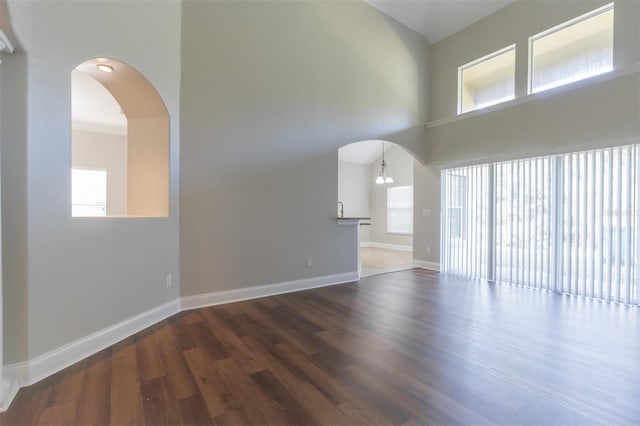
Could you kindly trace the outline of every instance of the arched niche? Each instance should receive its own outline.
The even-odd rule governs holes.
[[[110,58],[93,58],[82,63],[72,70],[72,216],[168,217],[169,213],[169,114],[162,99],[151,83],[137,70],[124,62]],[[98,210],[104,201],[104,215]]]

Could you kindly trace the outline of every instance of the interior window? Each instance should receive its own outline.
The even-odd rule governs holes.
[[[106,170],[100,170],[78,169],[73,168],[72,171],[72,216],[89,216],[93,217],[102,216],[106,216],[107,200],[107,174]]]
[[[458,110],[459,114],[478,109],[513,99],[515,94],[515,44],[506,48],[459,67],[459,89]]]
[[[614,8],[612,3],[594,11],[541,33],[530,38],[530,68],[529,93],[535,93],[549,89],[613,70],[613,42]]]
[[[123,62],[109,58],[95,58],[79,65],[71,72],[72,92],[72,166],[73,171],[72,200],[85,200],[87,194],[78,192],[96,186],[91,173],[76,173],[75,169],[90,170],[103,170],[106,188],[99,207],[81,207],[73,201],[72,216],[167,217],[169,213],[169,117],[163,101],[153,86],[140,72]],[[97,208],[103,208],[102,214],[97,214]],[[92,205],[98,202],[92,197]]]
[[[400,186],[398,187],[391,187],[387,189],[387,232],[391,233],[412,235],[413,231],[413,186]]]

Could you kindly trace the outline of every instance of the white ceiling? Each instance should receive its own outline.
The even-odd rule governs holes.
[[[126,133],[127,124],[127,120],[125,116],[121,111],[121,107],[108,90],[100,83],[88,74],[77,69],[72,71],[72,121],[74,128],[81,128],[85,130],[93,130],[114,133]],[[95,126],[95,130],[90,128]]]
[[[372,6],[423,35],[429,43],[433,44],[488,16],[516,0],[363,0]]]
[[[357,142],[344,146],[339,149],[339,160],[354,163],[369,165],[373,163],[376,159],[382,155],[382,151],[383,141],[377,140],[366,140],[368,141]],[[386,152],[392,144],[388,142],[384,142],[384,148]]]

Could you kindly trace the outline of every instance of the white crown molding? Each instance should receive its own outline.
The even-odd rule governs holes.
[[[439,272],[440,270],[440,263],[436,262],[413,259],[413,265],[418,268],[430,270]]]
[[[357,281],[359,277],[358,271],[351,272],[298,280],[280,283],[220,291],[204,294],[192,296],[186,296],[181,298],[181,310],[188,310],[228,303],[265,297],[321,287],[347,283]]]
[[[390,244],[374,242],[362,242],[359,247],[369,247],[386,249],[393,250],[408,252],[413,252],[413,246]]]

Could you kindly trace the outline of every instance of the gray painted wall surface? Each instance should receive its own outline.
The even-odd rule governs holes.
[[[583,0],[579,1],[543,1],[519,0],[484,19],[432,46],[430,62],[430,121],[455,116],[457,111],[457,89],[458,67],[486,55],[512,44],[516,44],[516,97],[526,95],[528,68],[528,37],[555,26],[609,3],[608,1]],[[640,2],[633,0],[615,1],[614,24],[614,67],[618,69],[640,62],[640,49],[638,45],[640,38]]]
[[[12,363],[29,359],[176,298],[178,294],[178,172],[180,52],[180,4],[176,2],[120,2],[102,1],[80,2],[12,2],[8,6],[17,42],[23,53],[8,56],[3,62],[2,85],[3,102],[10,100],[16,107],[2,117],[3,146],[2,182],[5,331],[4,363]],[[154,84],[163,98],[171,115],[172,217],[165,219],[88,219],[70,218],[71,118],[71,70],[84,60],[98,56],[115,57],[134,66]],[[174,274],[174,288],[165,288],[166,273]]]
[[[604,3],[520,1],[430,48],[421,36],[361,2],[114,2],[14,2],[9,4],[19,52],[4,56],[0,78],[2,107],[1,123],[4,363],[12,363],[29,359],[180,296],[352,271],[356,268],[355,227],[335,226],[339,147],[358,140],[381,139],[401,144],[428,166],[414,167],[414,258],[438,261],[439,166],[638,141],[638,73],[426,130],[428,102],[432,120],[455,114],[457,66],[516,41],[519,46],[531,35]],[[71,219],[69,214],[71,145],[70,72],[79,62],[98,55],[117,57],[137,68],[155,85],[167,105],[171,119],[171,217],[167,219]],[[615,65],[622,67],[639,62],[640,1],[616,2]],[[518,91],[526,85],[523,49],[517,51]],[[164,274],[174,273],[174,288],[164,288]],[[313,257],[313,267],[305,268],[305,257]],[[422,217],[421,210],[431,208],[432,217]]]
[[[439,168],[532,156],[638,142],[640,137],[640,75],[637,73],[573,90],[561,89],[534,101],[436,126],[427,129],[428,168],[416,168],[416,175],[414,258],[437,262],[439,258],[439,214],[432,209],[433,217],[421,217],[422,210],[439,203]],[[527,81],[527,46],[529,37],[608,3],[604,1],[532,1],[522,0],[514,3],[471,26],[431,46],[429,58],[430,68],[430,121],[456,116],[457,103],[457,70],[459,66],[516,42],[516,96],[525,96]],[[640,1],[615,1],[614,64],[615,69],[623,69],[638,63],[640,59]],[[431,249],[432,256],[425,254],[427,244]]]
[[[185,2],[183,8],[183,52],[181,160],[181,251],[182,295],[188,295],[356,271],[355,227],[335,226],[339,146],[367,139],[382,139],[401,144],[424,159],[423,123],[426,118],[427,49],[423,37],[361,2]],[[313,267],[305,268],[305,258],[313,258]]]
[[[340,160],[338,166],[338,200],[343,202],[344,206],[344,217],[370,217],[370,190],[371,186],[369,165],[354,163]],[[360,242],[365,242],[369,241],[369,226],[360,226]]]

